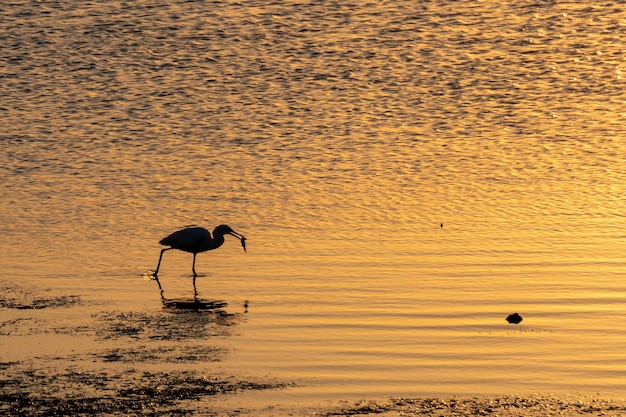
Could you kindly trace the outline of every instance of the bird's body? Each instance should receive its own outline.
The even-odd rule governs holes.
[[[213,230],[213,236],[207,229],[200,227],[188,227],[175,232],[166,237],[159,242],[162,245],[170,247],[161,250],[158,264],[156,269],[152,275],[157,276],[164,252],[173,249],[193,253],[193,258],[192,269],[194,277],[194,292],[195,290],[195,279],[197,275],[195,268],[195,262],[197,253],[203,252],[219,248],[225,242],[224,235],[229,234],[240,239],[242,246],[245,252],[245,237],[226,225],[220,225]]]
[[[160,241],[159,244],[187,252],[194,253],[198,253],[219,248],[224,242],[224,234],[217,233],[217,227],[212,237],[210,233],[207,229],[200,227],[190,227],[174,232]]]

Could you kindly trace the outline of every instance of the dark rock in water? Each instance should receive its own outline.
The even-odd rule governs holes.
[[[512,313],[514,314],[510,314],[506,319],[507,322],[511,324],[518,324],[524,319],[517,313]]]

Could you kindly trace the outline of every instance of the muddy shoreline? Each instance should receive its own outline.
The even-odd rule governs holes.
[[[129,374],[76,372],[71,370],[65,373],[51,375],[33,370],[19,370],[18,375],[7,375],[6,370],[18,364],[0,364],[3,370],[2,385],[0,396],[0,411],[7,416],[55,416],[78,415],[190,415],[194,414],[193,401],[202,399],[209,396],[222,395],[247,390],[259,390],[279,388],[285,384],[222,377],[210,377],[191,372],[154,373],[148,372],[140,372]],[[69,395],[68,390],[75,392]],[[126,381],[120,385],[120,380]]]
[[[559,395],[501,396],[478,398],[394,398],[387,401],[364,401],[343,406],[338,406],[334,409],[322,412],[318,415],[325,417],[333,417],[359,415],[382,416],[431,416],[436,417],[471,416],[527,417],[564,416],[626,416],[626,403],[622,400],[612,400],[600,398],[585,394],[573,394],[571,395]]]
[[[0,334],[6,345],[17,350],[5,349],[0,360],[0,414],[8,416],[123,415],[193,415],[199,400],[245,391],[279,389],[289,386],[289,382],[213,372],[210,364],[219,362],[229,351],[219,342],[230,335],[245,318],[243,313],[230,313],[223,308],[228,305],[223,302],[196,300],[198,308],[164,308],[160,310],[130,311],[97,311],[85,314],[94,309],[78,295],[57,294],[53,290],[5,283],[0,290]],[[34,345],[34,354],[19,354],[19,344]],[[6,360],[12,355],[20,360]]]
[[[0,336],[8,344],[32,337],[40,337],[39,343],[59,344],[59,352],[27,355],[18,360],[8,359],[5,351],[0,360],[0,414],[8,416],[122,415],[163,416],[315,416],[332,417],[362,415],[379,416],[431,416],[435,417],[472,416],[528,417],[541,416],[626,416],[626,403],[622,400],[611,400],[588,394],[513,396],[473,398],[391,398],[387,400],[330,403],[312,408],[291,404],[256,409],[241,405],[224,406],[218,399],[244,392],[289,389],[298,385],[292,381],[284,381],[218,372],[211,366],[230,353],[219,341],[232,335],[234,329],[246,319],[246,312],[228,313],[225,302],[200,300],[202,308],[190,309],[188,303],[169,305],[160,310],[128,311],[98,311],[85,315],[85,303],[79,295],[57,294],[51,290],[5,284],[0,290]],[[55,314],[41,314],[42,310],[72,312],[82,307],[75,315],[83,319],[54,319]]]

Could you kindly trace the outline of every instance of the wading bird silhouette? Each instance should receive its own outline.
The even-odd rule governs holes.
[[[198,253],[219,248],[225,241],[224,236],[228,234],[240,239],[242,247],[246,252],[246,238],[242,235],[236,232],[230,227],[226,225],[219,225],[213,231],[213,236],[207,229],[200,227],[189,227],[176,231],[163,239],[158,243],[169,247],[161,250],[159,260],[156,270],[151,274],[158,279],[158,273],[164,252],[173,249],[193,253],[193,261],[192,265],[194,292],[195,297],[197,294],[195,282],[198,275],[195,270],[195,266],[196,256]]]

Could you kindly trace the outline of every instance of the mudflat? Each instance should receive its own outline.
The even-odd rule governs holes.
[[[238,393],[272,390],[288,390],[298,383],[270,378],[215,371],[211,364],[220,362],[229,352],[219,341],[231,334],[245,317],[245,312],[228,313],[223,302],[196,300],[202,308],[192,309],[189,303],[165,304],[163,310],[123,311],[99,310],[77,295],[58,293],[52,290],[6,283],[0,290],[0,334],[5,342],[0,363],[0,413],[9,416],[112,415],[191,415],[214,416],[321,416],[325,417],[362,415],[381,416],[426,416],[441,417],[464,416],[535,417],[556,416],[626,416],[626,400],[605,398],[598,394],[579,393],[567,394],[510,395],[470,398],[395,398],[370,400],[330,402],[314,407],[292,403],[268,406],[219,401],[227,396],[236,400]]]

